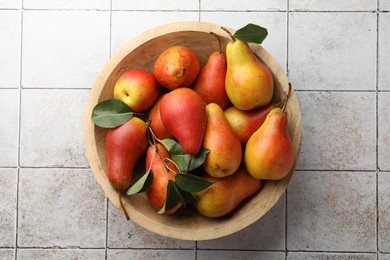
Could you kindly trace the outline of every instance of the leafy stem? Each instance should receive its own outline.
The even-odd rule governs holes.
[[[236,39],[233,35],[227,28],[223,27],[221,27],[221,29],[228,33],[229,36],[234,43],[236,40]]]
[[[169,171],[173,172],[175,174],[179,173],[177,172],[170,167],[169,166],[166,162],[170,162],[174,164],[177,169],[179,169],[179,168],[175,162],[170,158],[169,157],[165,157],[158,148],[157,143],[159,143],[163,145],[164,147],[163,141],[157,137],[150,126],[148,128],[152,141],[149,140],[149,144],[153,147],[155,147],[156,151],[163,160],[165,168]],[[153,155],[154,156],[155,152]]]

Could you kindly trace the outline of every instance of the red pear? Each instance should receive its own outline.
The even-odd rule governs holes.
[[[262,186],[261,181],[250,176],[244,168],[240,168],[233,174],[223,178],[215,178],[207,175],[203,177],[214,184],[204,190],[196,193],[194,193],[196,200],[195,206],[202,215],[209,217],[221,217],[231,212],[243,201],[260,190]]]
[[[146,156],[146,169],[150,168],[154,175],[153,183],[146,193],[149,201],[153,208],[158,211],[165,205],[168,182],[170,180],[174,180],[176,175],[179,171],[175,165],[175,164],[170,161],[166,161],[165,158],[171,158],[168,152],[162,144],[158,144],[155,146],[151,146],[147,149]],[[171,209],[164,212],[164,214],[172,214],[179,208],[184,204],[180,200],[177,205]]]
[[[155,77],[160,84],[164,87],[168,89],[175,89],[181,87],[189,87],[195,80],[199,73],[200,69],[200,62],[195,52],[189,48],[184,46],[172,46],[164,51],[157,59],[154,65],[154,73]]]
[[[219,44],[219,51],[216,51],[211,54],[205,66],[202,68],[196,81],[195,81],[193,89],[198,93],[207,104],[211,103],[215,103],[219,105],[223,110],[227,107],[230,101],[226,93],[225,86],[225,82],[227,66],[226,55],[221,52],[221,41],[217,37]]]
[[[200,96],[194,91],[188,88],[178,88],[166,94],[162,99],[160,105],[160,116],[163,123],[168,132],[176,138],[186,153],[193,155],[197,154],[201,149],[206,128],[206,113],[205,104]]]
[[[160,113],[160,104],[162,97],[160,97],[153,106],[150,110],[149,113],[148,117],[150,121],[150,126],[157,137],[158,138],[162,140],[168,138],[172,138],[172,135],[168,133],[166,129],[161,120]]]
[[[156,80],[153,74],[147,71],[139,69],[132,70],[128,70],[122,74],[115,84],[113,92],[114,97],[124,102],[136,112],[142,112],[150,108],[159,96],[160,90]]]
[[[229,122],[233,130],[239,137],[242,146],[246,146],[245,145],[250,137],[264,122],[266,117],[271,110],[277,106],[271,103],[267,106],[248,111],[240,110],[233,106],[228,108],[224,112],[226,118]]]
[[[223,111],[220,106],[214,103],[211,103],[206,106],[207,124],[203,145],[205,148],[210,149],[203,164],[203,167],[210,176],[218,178],[226,177],[236,172],[240,165],[242,157],[242,147],[239,139],[231,127],[225,116]]]
[[[108,179],[115,190],[123,192],[129,188],[133,172],[137,162],[146,150],[148,145],[146,132],[147,130],[147,124],[142,120],[136,117],[133,117],[124,124],[115,128],[109,129],[106,136],[106,151],[108,171]]]
[[[251,176],[257,179],[265,179],[278,180],[284,178],[289,173],[293,166],[295,161],[294,147],[288,129],[288,118],[286,113],[278,107],[271,110],[266,119],[259,129],[251,136],[246,145],[244,157],[246,168]]]

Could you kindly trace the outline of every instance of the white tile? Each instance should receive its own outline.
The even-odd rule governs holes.
[[[317,170],[374,170],[376,169],[376,99],[375,93],[371,92],[298,92],[298,96],[302,117],[302,141],[300,154],[297,167],[298,169]]]
[[[287,0],[270,0],[254,1],[248,0],[236,1],[214,0],[201,0],[200,5],[201,11],[206,10],[219,10],[217,11],[223,10],[244,11],[251,10],[249,11],[258,10],[287,10]]]
[[[244,250],[285,250],[285,203],[284,196],[282,196],[280,201],[258,221],[238,232],[228,236],[212,240],[202,241],[198,241],[197,245],[199,249]]]
[[[22,5],[22,0],[0,0],[0,8],[13,9],[20,9]]]
[[[379,51],[378,58],[378,88],[381,90],[390,90],[390,54],[389,50],[390,46],[390,13],[379,13],[379,21],[378,44],[378,53]]]
[[[27,9],[89,9],[110,10],[110,0],[69,0],[65,1],[61,0],[23,0],[23,7]]]
[[[21,11],[15,10],[0,10],[0,48],[0,88],[18,88],[20,85],[20,66],[21,44]]]
[[[15,258],[14,254],[15,250],[13,249],[4,249],[0,248],[0,259],[4,259],[6,260],[10,259],[10,260]]]
[[[390,1],[388,0],[379,0],[379,10],[388,11],[390,10]]]
[[[223,251],[217,250],[219,251],[207,250],[208,251],[202,250],[198,250],[197,253],[197,260],[223,260],[227,259],[232,260],[239,260],[243,259],[248,260],[270,260],[268,259],[277,260],[284,260],[285,258],[285,253],[283,252],[278,252],[244,251]]]
[[[199,21],[199,14],[196,12],[152,12],[138,11],[134,12],[124,11],[112,11],[112,44],[111,53],[113,54],[117,51],[134,37],[139,35],[148,30],[158,26],[173,22],[188,21]],[[131,26],[131,30],[129,30],[129,23]]]
[[[18,125],[19,95],[19,91],[16,89],[0,89],[0,109],[1,113],[0,122],[0,148],[0,166],[17,166],[18,146]]]
[[[107,246],[110,248],[159,248],[182,249],[195,249],[195,241],[190,241],[182,240],[165,237],[150,231],[131,221],[127,221],[123,213],[118,210],[112,203],[109,204],[108,221],[108,237]]]
[[[105,236],[106,200],[104,194],[94,178],[93,174],[89,170],[83,169],[33,168],[20,168],[19,190],[18,227],[18,247],[57,247],[104,248],[105,244],[106,234]]]
[[[374,253],[334,253],[328,252],[318,253],[296,252],[289,252],[287,256],[287,260],[319,260],[317,259],[324,260],[348,260],[352,259],[367,260],[376,260],[377,258],[376,254]]]
[[[18,170],[15,168],[0,168],[0,196],[1,200],[0,207],[0,247],[14,247],[15,245],[16,219],[17,201],[17,178]],[[1,250],[0,253],[0,259],[4,259],[1,256]]]
[[[327,13],[291,12],[289,22],[290,26],[289,33],[289,77],[296,89],[309,90],[376,90],[376,48],[377,44],[376,31],[376,27],[377,21],[375,13]]]
[[[289,9],[292,10],[318,11],[372,11],[376,10],[376,0],[351,0],[347,1],[329,0],[289,0]]]
[[[199,0],[190,0],[186,1],[176,0],[162,0],[164,1],[158,0],[137,1],[119,0],[112,0],[112,9],[115,10],[188,10],[199,11]]]
[[[287,191],[287,250],[324,251],[376,252],[376,177],[375,172],[343,172],[317,171],[319,172],[307,171],[301,172],[297,170]]]
[[[202,22],[210,22],[218,24],[222,26],[237,30],[243,27],[249,23],[253,23],[266,28],[268,32],[267,37],[261,45],[276,59],[283,69],[286,69],[287,27],[287,14],[278,12],[201,12],[200,16]]]
[[[390,260],[390,254],[378,254],[378,260]]]
[[[103,11],[25,11],[23,19],[23,35],[22,86],[26,88],[90,88],[101,69],[107,61],[109,57],[109,12]]]
[[[379,233],[378,234],[378,238],[379,250],[382,252],[390,252],[390,214],[389,216],[390,208],[390,200],[389,202],[390,194],[390,172],[379,172],[378,175],[378,229]]]
[[[140,249],[136,250],[132,249],[119,249],[115,250],[113,249],[108,249],[107,254],[107,259],[113,260],[132,259],[146,259],[167,260],[165,259],[174,260],[184,260],[182,259],[191,260],[195,260],[195,250],[160,250]]]
[[[88,259],[101,260],[105,259],[105,249],[18,249],[18,259],[22,260],[39,259],[54,259],[58,260],[77,259]]]
[[[88,167],[84,149],[83,131],[84,125],[84,114],[89,90],[76,90],[48,89],[44,90],[36,89],[23,89],[21,101],[21,121],[20,154],[20,162],[22,166],[40,167]]]
[[[390,96],[390,92],[379,92],[378,97],[378,166],[380,170],[390,170],[390,116],[388,112],[390,108],[390,102],[389,104]]]

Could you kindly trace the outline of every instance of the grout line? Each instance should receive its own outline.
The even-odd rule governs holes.
[[[105,259],[108,259],[108,231],[109,233],[108,228],[108,219],[109,215],[108,213],[109,201],[107,197],[106,196],[105,203],[106,201],[105,206],[106,213],[105,228],[105,249],[104,247],[105,251]]]
[[[91,168],[88,166],[83,167],[85,166],[76,167],[66,166],[56,165],[54,166],[27,166],[9,167],[0,167],[0,169],[3,168],[10,168],[27,169],[70,169],[87,170]]]
[[[66,11],[64,12],[73,11],[92,11],[103,12],[107,12],[111,10],[106,9],[96,9],[90,8],[92,9],[84,8],[23,8],[23,10],[28,11]]]
[[[379,86],[378,87],[379,67],[379,36],[380,38],[379,31],[379,0],[377,0],[377,10],[376,33],[377,31],[376,40],[376,78],[375,76],[376,82],[375,81],[376,89],[376,102],[375,106],[376,114],[376,145],[375,143],[376,149],[376,248],[377,260],[379,259],[379,194],[378,182],[379,176],[378,177],[379,162],[379,156],[378,135],[378,127],[379,129],[378,121],[379,103],[378,105],[379,96],[378,92]]]
[[[358,172],[367,173],[373,173],[377,171],[375,170],[359,170],[343,169],[302,169],[296,168],[295,171],[306,172],[353,172],[360,173]]]
[[[21,167],[20,166],[21,162],[20,158],[21,153],[20,149],[21,143],[21,123],[22,95],[22,75],[23,69],[22,71],[23,53],[23,28],[24,30],[23,22],[24,24],[23,0],[21,1],[20,18],[20,52],[19,63],[20,61],[19,68],[19,85],[18,92],[19,96],[18,109],[18,125],[17,129],[18,133],[17,148],[17,173],[16,196],[16,201],[15,224],[15,237],[14,235],[15,240],[14,259],[17,260],[18,250],[18,244],[19,222],[19,204],[20,198],[19,200],[20,174]]]
[[[110,4],[109,19],[109,57],[111,60],[112,56],[112,0],[110,0]]]

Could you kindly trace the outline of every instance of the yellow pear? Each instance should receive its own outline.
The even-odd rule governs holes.
[[[226,92],[230,100],[235,107],[241,110],[250,110],[254,108],[267,105],[272,100],[274,89],[274,85],[272,73],[266,65],[254,54],[249,45],[245,42],[237,39],[234,39],[226,45],[227,68],[225,84]]]
[[[287,114],[283,112],[281,108],[278,107],[271,110],[264,122],[260,127],[249,139],[246,145],[245,150],[244,159],[247,170],[251,176],[257,179],[266,179],[277,180],[281,179],[287,175],[293,166],[295,159],[293,144],[288,129],[288,125]]]
[[[202,215],[209,217],[220,217],[229,213],[233,210],[245,199],[254,194],[261,189],[261,184],[260,180],[255,179],[249,175],[245,168],[240,168],[238,171],[231,175],[223,178],[216,178],[206,175],[205,178],[214,184],[200,192],[194,193],[196,200],[195,206]]]
[[[242,149],[240,139],[233,130],[227,120],[221,107],[215,103],[211,103],[206,106],[206,116],[207,120],[206,130],[203,142],[204,147],[210,150],[203,164],[203,167],[207,173],[211,176],[219,178],[233,174],[238,168],[241,162],[242,156]]]

